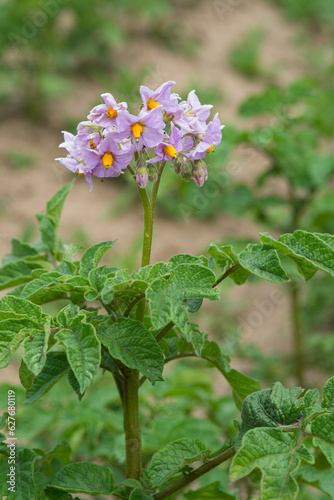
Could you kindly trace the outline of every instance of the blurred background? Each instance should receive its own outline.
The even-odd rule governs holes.
[[[258,233],[268,231],[274,236],[300,228],[310,231],[334,233],[333,149],[334,115],[334,3],[330,0],[252,0],[147,0],[140,2],[133,0],[0,0],[0,258],[9,252],[13,236],[32,242],[39,236],[34,213],[43,211],[50,196],[72,178],[70,173],[53,159],[67,152],[58,149],[63,129],[75,133],[77,123],[85,119],[91,108],[101,102],[100,93],[107,92],[129,103],[130,111],[138,112],[140,83],[154,89],[166,80],[176,80],[175,90],[185,99],[190,90],[195,89],[202,103],[211,103],[225,126],[222,143],[209,158],[209,179],[202,188],[180,180],[171,169],[167,169],[158,202],[152,261],[167,260],[173,253],[205,253],[210,242],[234,244],[240,251],[249,242],[258,240]],[[320,273],[307,285],[290,264],[290,285],[274,285],[252,281],[238,288],[231,280],[222,286],[222,302],[207,305],[199,320],[201,328],[209,332],[232,358],[232,366],[261,380],[264,388],[278,380],[288,385],[320,387],[333,372],[334,344],[333,281]],[[198,433],[212,445],[234,435],[233,420],[237,415],[228,385],[203,363],[178,364],[159,389],[146,388],[146,415],[154,416],[153,423],[143,427],[147,456],[165,441]],[[45,400],[19,410],[23,418],[19,426],[22,439],[35,446],[52,447],[60,436],[68,440],[77,459],[100,457],[122,464],[122,426],[116,393],[106,389],[110,382],[101,378],[100,385],[78,405],[67,384],[51,391]],[[134,186],[124,176],[102,183],[96,179],[91,193],[85,181],[79,178],[66,202],[61,227],[62,240],[87,246],[102,240],[117,239],[109,262],[135,269],[140,259],[142,214]],[[0,409],[5,401],[8,387],[18,383],[19,354],[8,368],[0,371]],[[111,426],[103,408],[113,408],[117,416]],[[204,377],[199,382],[196,374],[200,366]],[[306,491],[301,498],[316,498]],[[96,403],[105,400],[97,413]],[[23,389],[16,388],[23,401]],[[47,433],[51,424],[56,431]]]

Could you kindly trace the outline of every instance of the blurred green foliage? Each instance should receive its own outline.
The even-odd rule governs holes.
[[[263,72],[260,61],[260,54],[261,44],[263,40],[263,31],[259,29],[249,31],[245,36],[243,40],[236,45],[230,52],[229,57],[230,64],[236,71],[245,76],[252,78],[261,76]]]

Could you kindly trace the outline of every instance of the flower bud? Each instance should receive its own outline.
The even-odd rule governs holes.
[[[140,188],[145,188],[148,182],[148,171],[146,167],[147,166],[142,166],[138,168],[136,174],[136,181]]]
[[[204,183],[208,176],[207,167],[206,163],[202,160],[195,160],[192,164],[192,178],[196,184],[197,185],[201,187]]]
[[[191,179],[192,177],[192,171],[188,163],[182,157],[178,157],[173,159],[173,161],[174,169],[177,174],[180,174],[182,179],[187,181]]]

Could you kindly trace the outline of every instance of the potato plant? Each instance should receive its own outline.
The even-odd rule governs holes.
[[[222,140],[222,128],[217,113],[210,122],[211,105],[202,105],[193,90],[183,102],[171,89],[174,82],[166,82],[156,90],[141,86],[140,92],[143,103],[137,116],[129,113],[126,102],[117,102],[109,92],[102,95],[103,102],[91,110],[87,120],[79,124],[76,136],[65,132],[62,145],[69,153],[58,161],[93,187],[94,179],[128,175],[137,186],[144,210],[142,265],[136,271],[100,264],[104,255],[116,242],[108,240],[95,244],[76,257],[80,249],[77,245],[61,243],[58,234],[62,208],[74,182],[67,184],[48,201],[46,212],[37,215],[41,238],[36,244],[29,244],[14,238],[11,253],[5,257],[0,273],[0,288],[9,292],[0,299],[0,366],[5,369],[20,345],[24,348],[19,376],[26,393],[26,404],[34,404],[65,376],[79,399],[78,410],[99,380],[100,371],[104,373],[122,408],[125,455],[125,470],[89,461],[72,461],[68,445],[61,443],[50,451],[21,446],[15,435],[15,391],[8,389],[8,410],[1,419],[0,478],[0,492],[3,498],[44,500],[78,498],[75,494],[107,495],[125,499],[158,500],[174,498],[221,464],[228,464],[230,481],[249,478],[264,500],[297,498],[300,484],[306,482],[318,487],[333,497],[334,435],[334,376],[327,381],[321,395],[317,388],[285,387],[278,381],[270,388],[261,389],[261,383],[231,367],[230,360],[218,344],[192,320],[192,315],[200,310],[205,300],[220,300],[219,285],[228,278],[240,286],[252,275],[279,285],[290,281],[280,256],[289,257],[307,282],[319,270],[334,276],[334,236],[299,229],[276,238],[267,233],[260,234],[259,241],[248,245],[239,253],[230,245],[210,244],[206,255],[176,254],[166,262],[150,262],[155,204],[164,170],[171,167],[183,180],[203,186],[208,175],[205,158]],[[233,440],[222,434],[220,446],[211,448],[202,441],[202,431],[187,432],[158,449],[154,445],[154,433],[145,432],[146,443],[151,441],[151,453],[143,455],[143,423],[140,418],[140,394],[149,383],[157,392],[170,376],[178,360],[196,359],[212,366],[228,383],[240,414]],[[238,498],[237,482],[230,489],[214,482],[184,493],[184,498]],[[66,300],[68,304],[55,315],[48,313],[45,305],[56,300]],[[112,424],[116,417],[109,405],[105,407],[104,416]],[[164,374],[164,366],[173,361],[171,370]]]

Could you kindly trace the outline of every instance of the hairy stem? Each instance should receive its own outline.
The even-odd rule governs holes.
[[[201,466],[179,480],[163,489],[152,497],[156,500],[162,500],[168,497],[174,493],[182,489],[189,484],[230,458],[236,453],[234,446],[232,446],[213,459],[208,461]]]

